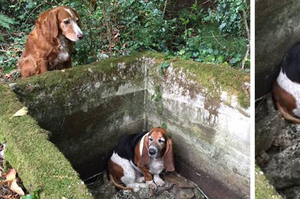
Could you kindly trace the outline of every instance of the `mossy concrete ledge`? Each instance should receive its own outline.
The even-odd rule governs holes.
[[[69,199],[74,198],[93,198],[78,175],[77,171],[74,171],[70,163],[58,149],[55,145],[48,141],[48,132],[41,128],[33,118],[27,115],[20,117],[11,118],[13,114],[24,106],[10,89],[7,85],[0,84],[0,139],[1,143],[7,142],[7,148],[5,154],[5,159],[9,161],[12,166],[16,169],[26,188],[31,193],[40,190],[40,197],[52,199],[55,198],[62,198],[64,197]]]
[[[108,59],[103,61],[62,71],[56,71],[48,72],[43,75],[21,80],[10,86],[20,101],[28,107],[30,116],[35,119],[42,128],[50,132],[49,139],[64,155],[71,163],[73,168],[80,173],[81,179],[85,179],[105,169],[105,164],[113,147],[123,135],[149,130],[155,126],[166,126],[173,139],[176,157],[176,170],[181,174],[197,183],[210,198],[250,198],[249,186],[250,148],[249,83],[249,75],[237,70],[224,66],[209,64],[204,64],[173,58],[166,60],[163,54],[148,52],[144,52],[125,57]],[[22,147],[32,144],[25,137]],[[46,134],[34,131],[39,136],[44,137],[47,142]],[[170,65],[167,69],[161,66],[165,61]],[[48,150],[43,150],[39,154],[48,154]],[[19,104],[11,113],[15,111],[23,105]],[[11,121],[21,121],[29,116]],[[14,160],[11,164],[21,164]],[[13,157],[16,153],[12,153],[7,155]],[[15,129],[12,124],[8,129]],[[36,123],[30,118],[36,127]]]

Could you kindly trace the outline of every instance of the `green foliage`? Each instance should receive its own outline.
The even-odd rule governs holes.
[[[164,123],[161,125],[162,129],[163,127],[166,131],[168,127],[166,123]]]
[[[244,23],[244,17],[249,23],[249,0],[219,0],[206,7],[201,7],[200,3],[196,0],[192,6],[179,11],[175,11],[175,15],[167,14],[174,12],[164,8],[173,2],[162,0],[155,0],[151,1],[145,0],[136,1],[132,0],[95,0],[91,1],[79,0],[63,0],[59,1],[53,0],[43,0],[39,2],[31,0],[20,0],[16,2],[13,0],[9,0],[10,4],[0,0],[4,16],[14,21],[6,20],[1,20],[3,18],[0,14],[0,24],[3,45],[5,52],[1,51],[0,58],[0,69],[3,68],[7,71],[15,68],[18,59],[24,49],[26,36],[33,29],[35,20],[41,12],[57,5],[66,5],[75,9],[81,18],[84,39],[76,43],[73,58],[73,65],[85,64],[111,57],[126,55],[136,52],[151,50],[159,51],[171,56],[180,56],[185,59],[189,59],[200,62],[207,62],[220,63],[236,67],[240,67],[245,63],[247,72],[249,70],[250,62],[248,58],[244,58],[249,40],[246,35],[246,31]],[[165,68],[163,66],[158,69],[162,74]],[[246,12],[246,16],[242,15]]]
[[[155,102],[159,102],[161,100],[162,96],[162,94],[160,90],[160,87],[156,85],[157,86],[153,86],[155,87],[153,88],[155,92],[151,97],[151,99],[155,101]]]
[[[170,65],[170,63],[166,61],[164,62],[158,66],[159,68],[159,74],[164,75],[165,71],[164,73],[165,69],[167,69]]]
[[[0,13],[0,31],[2,28],[6,29],[10,29],[10,25],[14,24],[14,20],[9,17],[5,15]],[[0,34],[0,42],[3,42],[4,40],[4,38],[2,34]],[[0,58],[0,63],[1,61],[1,56]]]
[[[42,190],[42,188],[36,188],[38,189],[34,190],[32,194],[28,194],[22,197],[21,199],[40,199],[40,194]]]
[[[181,50],[173,54],[179,56],[181,56],[185,59],[191,59],[195,61],[201,62],[212,63],[224,64],[232,66],[238,66],[241,62],[246,51],[247,47],[247,39],[240,37],[235,37],[228,35],[220,34],[217,25],[213,24],[201,27],[197,30],[190,28],[185,30],[184,35],[184,39],[186,42],[186,44],[181,46]],[[250,62],[249,65],[250,68]]]
[[[14,24],[14,21],[12,19],[7,16],[0,13],[0,29],[1,27],[9,29],[11,24]]]
[[[216,8],[215,9],[211,9],[209,10],[209,14],[206,18],[207,21],[214,22],[214,21],[218,23],[220,31],[224,33],[231,33],[237,35],[241,34],[240,35],[245,33],[245,31],[243,19],[243,11],[247,12],[249,5],[250,7],[250,0],[218,0],[216,4]],[[249,11],[246,19],[249,23],[250,17]]]
[[[162,96],[162,92],[160,90],[160,86],[156,85],[154,87],[154,93],[151,97],[151,101],[152,99],[157,105],[157,113],[160,115],[164,114],[163,113],[163,109]]]

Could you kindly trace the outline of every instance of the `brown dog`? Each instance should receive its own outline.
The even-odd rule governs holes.
[[[83,34],[80,28],[80,19],[76,12],[72,8],[64,6],[58,6],[58,7],[48,10],[40,14],[36,22],[35,27],[27,37],[25,50],[22,55],[18,63],[23,78],[44,73],[49,70],[72,68],[71,58],[74,42],[83,39]]]
[[[109,178],[115,186],[120,189],[129,189],[136,192],[141,188],[148,188],[154,189],[158,186],[162,186],[166,183],[161,179],[159,175],[165,167],[169,171],[175,171],[174,165],[173,152],[172,139],[168,136],[166,131],[162,128],[154,128],[149,132],[147,132],[126,136],[121,139],[116,146],[107,166]],[[125,184],[126,186],[121,185],[121,183]],[[144,181],[147,183],[142,183]]]

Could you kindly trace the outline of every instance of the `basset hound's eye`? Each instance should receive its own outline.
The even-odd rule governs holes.
[[[64,21],[65,26],[66,25],[70,24],[70,19],[68,19]]]
[[[153,138],[149,137],[149,141],[153,141]]]
[[[166,141],[163,139],[159,139],[159,143],[164,143]]]

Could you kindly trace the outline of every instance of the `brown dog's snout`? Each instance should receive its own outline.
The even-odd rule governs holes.
[[[83,39],[83,33],[79,33],[77,36],[79,40]]]

